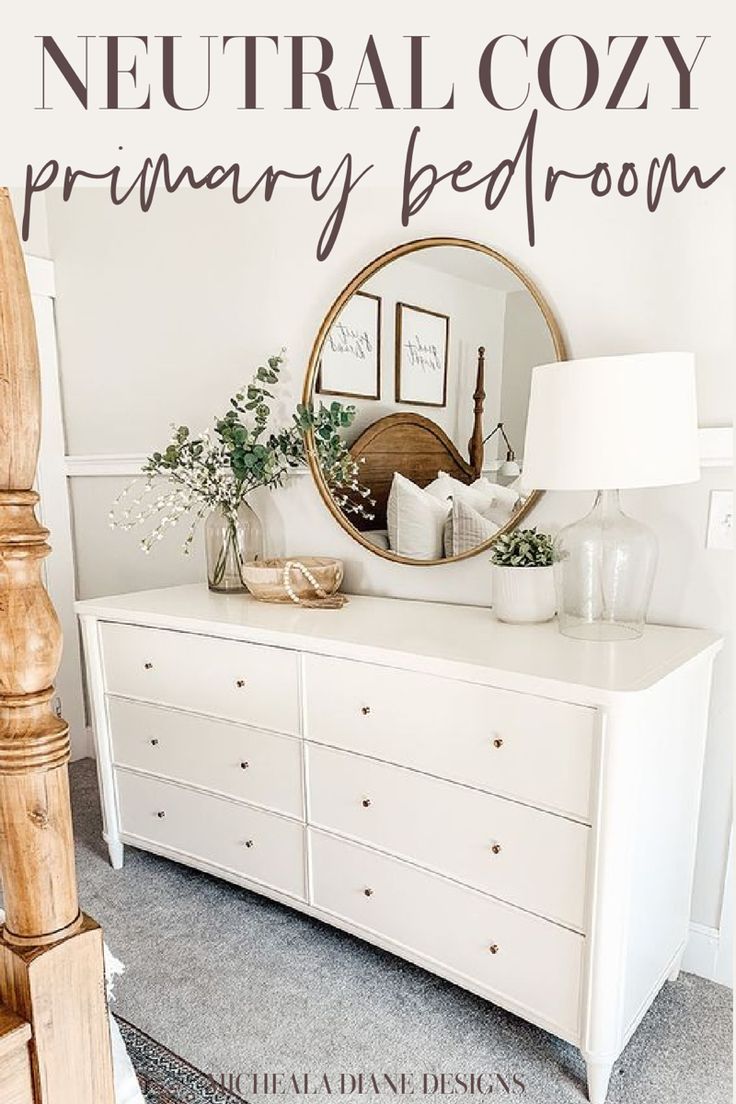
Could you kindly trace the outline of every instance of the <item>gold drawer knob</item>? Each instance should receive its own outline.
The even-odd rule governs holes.
[[[492,944],[489,948],[490,953],[494,955],[498,953],[499,951],[499,946],[496,944]]]
[[[365,888],[363,892],[366,897],[371,897],[373,894],[373,890],[370,888]]]
[[[245,687],[246,683],[247,682],[243,679],[237,679],[236,682],[236,687],[240,689]]]
[[[248,761],[242,761],[240,764],[240,769],[244,770],[248,769],[250,765]]]
[[[503,745],[503,739],[498,737],[493,739],[493,748],[500,749]]]
[[[498,855],[502,849],[500,844],[494,843],[491,848],[491,850],[494,855]]]
[[[153,668],[153,663],[149,661],[145,661],[147,662],[144,662],[144,669],[147,670],[152,670]]]
[[[366,808],[370,807],[372,803],[370,798],[365,797],[367,798],[362,799],[362,805],[365,809]]]
[[[157,812],[156,816],[160,819],[164,819],[166,815],[165,811],[162,810]]]
[[[149,742],[153,747],[158,746],[159,742],[158,738],[151,738]]]
[[[246,840],[244,844],[246,848],[252,848],[254,845],[254,841],[251,839],[247,840]]]

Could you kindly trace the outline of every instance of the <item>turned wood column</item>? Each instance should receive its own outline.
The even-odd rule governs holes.
[[[100,929],[79,912],[67,768],[69,753],[68,726],[52,709],[53,684],[61,656],[62,631],[42,578],[42,560],[49,554],[48,533],[37,521],[34,510],[39,497],[33,489],[40,437],[40,378],[34,320],[23,257],[7,189],[0,189],[0,865],[6,918],[0,933],[0,1001],[32,1023],[36,1100],[42,1104],[112,1104],[113,1094]]]
[[[476,478],[480,477],[483,468],[484,454],[483,414],[485,395],[484,385],[485,363],[485,348],[481,345],[478,350],[478,356],[476,382],[473,396],[474,407],[473,431],[468,445],[470,462]]]
[[[78,906],[66,764],[69,756],[68,726],[51,711],[52,686],[61,656],[61,628],[41,578],[42,559],[50,552],[47,530],[40,526],[33,511],[39,496],[33,491],[40,435],[40,379],[34,322],[23,258],[7,191],[0,192],[0,859],[6,915],[5,939],[14,943],[43,943],[57,938],[80,922]]]

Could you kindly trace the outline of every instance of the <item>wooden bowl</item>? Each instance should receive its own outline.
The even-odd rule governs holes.
[[[243,578],[250,593],[258,600],[273,602],[293,602],[286,588],[284,580],[284,568],[287,563],[304,565],[324,593],[330,595],[338,591],[343,579],[343,561],[328,557],[294,556],[246,562],[243,567]],[[299,600],[310,601],[320,598],[317,590],[296,566],[289,570],[288,576],[291,589]]]

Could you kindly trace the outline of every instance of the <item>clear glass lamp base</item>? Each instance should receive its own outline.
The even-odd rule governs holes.
[[[642,635],[657,562],[657,539],[648,527],[624,514],[620,507],[618,491],[608,490],[598,492],[593,508],[584,518],[560,531],[555,542],[556,561],[555,570],[559,628],[566,636],[595,641],[612,641],[636,638]]]

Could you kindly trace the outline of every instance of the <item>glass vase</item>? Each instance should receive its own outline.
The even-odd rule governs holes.
[[[642,635],[657,562],[657,542],[654,533],[645,525],[623,513],[620,507],[618,490],[599,491],[593,508],[584,518],[560,531],[555,541],[555,573],[559,626],[563,634],[585,640],[611,641],[636,638]]]
[[[254,510],[244,501],[235,512],[218,508],[209,515],[205,523],[205,542],[208,584],[210,590],[223,593],[241,593],[247,590],[243,576],[243,563],[263,558],[263,532],[261,522]]]

